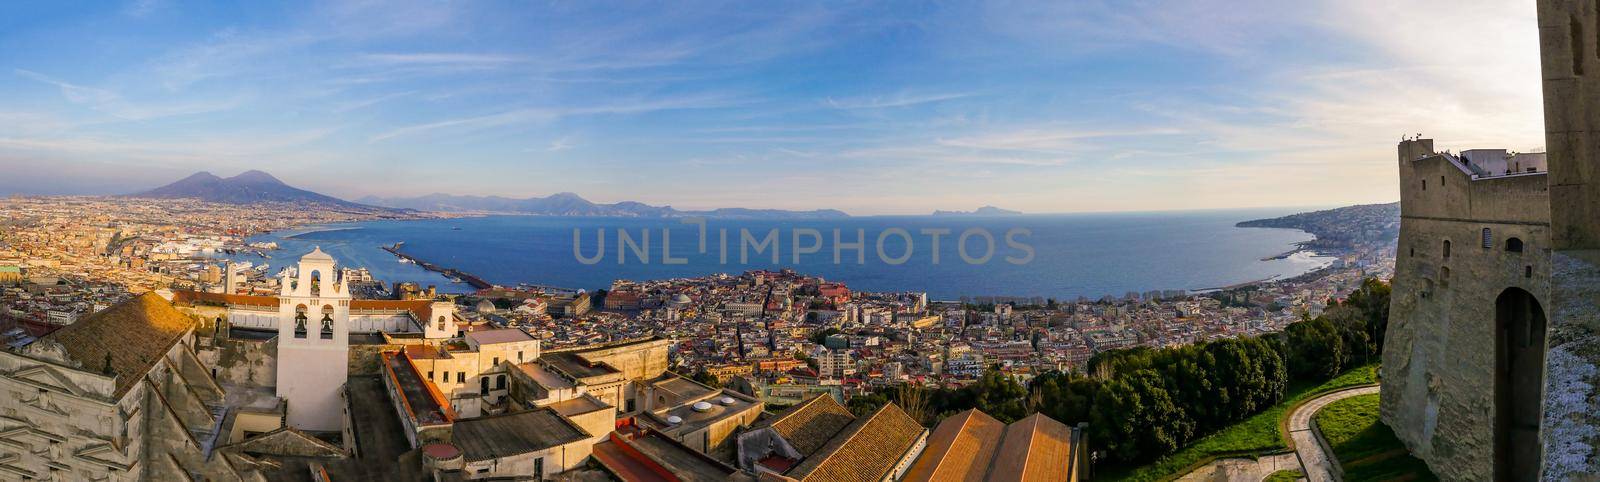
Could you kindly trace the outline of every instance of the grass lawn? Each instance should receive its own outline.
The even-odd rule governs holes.
[[[1285,401],[1238,423],[1196,440],[1173,454],[1146,465],[1132,468],[1108,467],[1097,471],[1097,476],[1102,479],[1140,482],[1166,480],[1181,475],[1198,463],[1221,456],[1260,456],[1284,452],[1288,450],[1286,429],[1282,420],[1289,409],[1315,396],[1338,389],[1376,383],[1377,363],[1352,369],[1320,385],[1292,384],[1286,392]]]
[[[1330,404],[1314,416],[1314,422],[1324,435],[1344,470],[1348,480],[1437,480],[1423,462],[1411,456],[1389,428],[1379,422],[1379,394],[1372,394],[1353,397]]]
[[[1304,476],[1302,472],[1298,470],[1281,470],[1268,475],[1262,482],[1293,482]]]

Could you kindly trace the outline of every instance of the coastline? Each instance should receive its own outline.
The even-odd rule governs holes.
[[[1330,264],[1324,258],[1340,255],[1310,249],[1305,246],[1317,238],[1312,234],[1295,228],[1268,228],[1274,230],[1283,229],[1312,239],[1297,237],[1284,241],[1291,249],[1274,256],[1239,259],[1239,253],[1218,258],[1199,252],[1187,253],[1183,259],[1199,259],[1195,256],[1237,261],[1225,265],[1237,267],[1214,271],[1217,261],[1194,263],[1195,267],[1180,268],[1178,278],[1226,278],[1228,274],[1259,273],[1253,277],[1239,276],[1233,281],[1211,284],[1165,283],[1141,283],[1163,277],[1140,274],[1120,277],[1112,283],[1083,284],[1085,273],[1058,272],[1048,265],[1030,268],[1006,268],[1013,272],[998,274],[1002,278],[976,286],[952,282],[921,283],[917,279],[948,278],[951,270],[936,266],[909,271],[869,265],[863,269],[852,266],[847,269],[814,269],[804,264],[792,265],[786,262],[771,267],[765,263],[710,266],[696,261],[694,273],[671,269],[642,268],[633,264],[617,269],[611,259],[600,269],[604,274],[571,275],[573,269],[587,268],[550,256],[559,256],[569,248],[548,249],[538,254],[521,251],[519,246],[498,246],[512,251],[485,251],[481,243],[458,251],[441,251],[438,242],[459,239],[445,232],[456,227],[447,221],[422,224],[414,230],[404,225],[391,225],[375,221],[404,221],[425,222],[440,218],[421,217],[409,220],[373,219],[340,223],[307,225],[254,236],[251,241],[295,241],[280,248],[290,250],[308,249],[319,240],[305,238],[314,233],[369,231],[349,238],[332,236],[321,244],[325,250],[337,245],[348,251],[343,257],[350,267],[370,267],[379,278],[389,282],[411,281],[443,287],[466,283],[469,276],[489,284],[503,286],[560,286],[567,290],[606,288],[609,282],[598,278],[642,281],[739,273],[747,270],[788,269],[848,283],[865,291],[921,291],[942,299],[977,298],[1017,298],[1095,299],[1131,291],[1148,292],[1154,286],[1167,286],[1162,291],[1184,289],[1185,285],[1206,288],[1187,288],[1188,292],[1201,293],[1277,282],[1324,270]],[[481,238],[492,229],[509,229],[512,237],[529,235],[527,231],[517,231],[522,222],[491,221],[486,223],[462,225],[479,233],[468,238]],[[547,245],[560,245],[557,235],[568,227],[552,227],[552,222],[546,222],[533,233]],[[390,265],[397,258],[430,259],[431,270],[421,263],[410,267]],[[397,253],[387,248],[395,242],[433,242]],[[457,217],[551,219],[556,216],[509,216],[475,215]],[[1046,247],[1060,253],[1076,252],[1078,248],[1071,243]],[[1135,251],[1119,250],[1131,259],[1147,258],[1146,247]],[[967,276],[990,276],[989,271],[977,272],[970,268],[958,267]],[[1066,254],[1064,261],[1078,266],[1083,255]],[[571,220],[578,225],[597,222],[595,218],[582,217]],[[527,267],[511,270],[502,267],[527,262]],[[540,256],[556,262],[519,259]],[[466,293],[467,286],[459,286],[449,292]],[[1018,271],[1024,273],[1024,279],[1041,281],[1016,281]],[[1238,230],[1229,220],[1224,230]],[[503,260],[486,265],[481,259]],[[554,220],[554,225],[565,226],[565,220]],[[496,267],[486,272],[477,272],[485,266]],[[528,276],[547,272],[556,276]],[[1283,234],[1262,239],[1284,239]],[[1261,243],[1255,243],[1251,250],[1259,250]],[[1006,295],[1007,291],[1023,294],[1019,296]],[[876,278],[875,284],[860,280]],[[1274,263],[1272,268],[1258,263]],[[792,253],[784,252],[785,260]],[[1058,265],[1063,261],[1051,260]],[[817,264],[829,268],[833,265]]]

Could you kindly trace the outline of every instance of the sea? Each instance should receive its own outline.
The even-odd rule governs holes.
[[[240,253],[233,259],[267,265],[273,273],[317,246],[348,267],[366,267],[377,278],[390,283],[409,281],[455,293],[471,292],[472,286],[402,261],[382,248],[399,244],[400,252],[434,264],[453,268],[506,287],[521,284],[592,291],[609,287],[615,279],[654,280],[784,268],[848,284],[852,289],[885,292],[925,292],[934,300],[993,297],[1095,298],[1156,290],[1203,291],[1242,283],[1291,277],[1330,265],[1333,258],[1298,249],[1298,244],[1315,238],[1300,230],[1234,227],[1236,222],[1287,215],[1302,208],[1123,213],[996,216],[872,216],[819,220],[785,220],[565,217],[501,215],[443,219],[373,221],[312,226],[254,236],[249,241],[276,242],[280,248],[261,256]]]

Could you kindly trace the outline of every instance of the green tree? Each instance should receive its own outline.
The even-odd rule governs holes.
[[[1297,379],[1312,380],[1325,380],[1337,375],[1345,365],[1348,358],[1347,349],[1344,345],[1344,338],[1334,324],[1324,316],[1290,324],[1284,331],[1285,341],[1290,354],[1290,371]]]
[[[1136,462],[1171,453],[1193,436],[1193,422],[1171,397],[1161,376],[1153,370],[1141,369],[1117,377],[1109,382],[1102,400],[1097,400],[1091,415],[1091,427],[1113,458],[1126,462]]]

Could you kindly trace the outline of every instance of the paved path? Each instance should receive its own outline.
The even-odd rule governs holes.
[[[1273,473],[1282,470],[1300,470],[1309,476],[1302,479],[1311,482],[1330,482],[1340,480],[1334,477],[1329,455],[1325,454],[1310,428],[1312,416],[1332,402],[1360,395],[1378,393],[1379,387],[1374,385],[1340,390],[1322,395],[1301,405],[1290,416],[1288,427],[1297,452],[1256,458],[1225,458],[1215,460],[1177,479],[1181,482],[1239,481],[1258,482]]]
[[[1299,470],[1300,466],[1294,454],[1278,454],[1257,459],[1243,458],[1225,458],[1215,460],[1177,479],[1180,482],[1207,482],[1238,481],[1259,482],[1272,473],[1282,470]]]
[[[1356,396],[1379,393],[1379,386],[1366,386],[1327,393],[1303,404],[1290,414],[1288,428],[1304,472],[1309,482],[1329,482],[1341,480],[1334,473],[1330,460],[1331,454],[1326,454],[1311,428],[1312,416],[1324,407],[1333,402]]]

